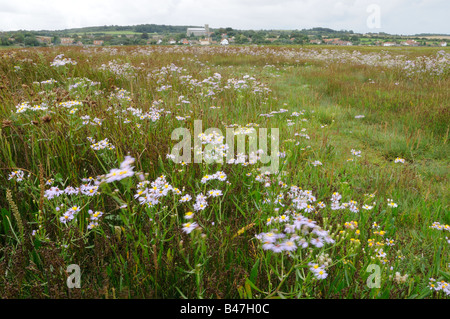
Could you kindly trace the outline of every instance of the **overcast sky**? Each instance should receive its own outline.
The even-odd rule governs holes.
[[[394,34],[440,33],[450,34],[450,0],[146,0],[0,0],[0,31],[6,31],[23,29],[28,30],[58,30],[79,27],[110,25],[162,24],[171,25],[189,25],[202,26],[208,23],[211,28],[230,27],[237,29],[299,29],[317,27],[324,27],[340,30],[352,30],[356,32],[384,32]]]

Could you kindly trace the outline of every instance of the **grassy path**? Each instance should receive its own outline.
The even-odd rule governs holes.
[[[280,73],[272,85],[279,98],[279,102],[291,106],[299,105],[308,113],[313,111],[312,120],[305,123],[306,132],[310,135],[310,150],[323,164],[324,176],[332,176],[319,181],[318,189],[326,189],[330,187],[340,190],[345,189],[344,185],[361,194],[376,194],[377,201],[381,199],[396,198],[399,208],[395,211],[384,210],[362,211],[359,218],[361,233],[361,240],[369,240],[372,222],[382,223],[397,243],[398,253],[404,261],[405,270],[409,273],[415,273],[423,280],[438,267],[447,279],[450,275],[448,250],[434,249],[444,239],[437,236],[429,227],[436,220],[450,221],[448,202],[448,146],[445,142],[437,146],[426,148],[423,152],[414,154],[414,150],[420,147],[420,141],[414,142],[392,119],[396,117],[395,113],[378,114],[373,111],[362,110],[356,107],[338,105],[331,97],[323,93],[323,87],[310,82],[310,73],[321,72],[319,67],[289,67]],[[352,158],[351,149],[362,150],[362,157],[351,163],[346,160]],[[409,151],[410,159],[404,164],[394,162],[395,158]],[[300,180],[308,179],[300,172],[296,172]],[[337,222],[344,222],[345,216],[336,217]],[[365,115],[365,118],[354,118],[358,115]],[[436,265],[435,260],[441,261]],[[359,200],[364,201],[362,195]]]

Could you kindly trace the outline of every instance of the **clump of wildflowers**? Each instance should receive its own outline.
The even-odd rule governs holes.
[[[60,221],[65,224],[66,224],[75,218],[75,217],[80,210],[81,210],[80,207],[76,206],[73,206],[67,210],[60,218]]]
[[[57,56],[56,56],[53,61],[50,65],[56,67],[65,66],[63,65],[70,64],[75,65],[78,63],[69,58],[65,58],[64,55],[65,54],[61,54]]]
[[[429,286],[431,290],[438,291],[438,292],[441,291],[447,295],[448,297],[450,294],[450,284],[444,281],[437,281],[433,278],[430,278],[429,281]]]
[[[96,227],[98,227],[98,222],[100,218],[101,217],[103,216],[103,212],[99,211],[94,211],[90,210],[88,211],[89,215],[89,219],[90,221],[87,227],[88,229],[92,229]]]
[[[24,177],[24,172],[22,170],[18,169],[19,170],[12,171],[9,176],[8,179],[9,180],[14,180],[18,182],[19,182],[23,181]]]
[[[133,166],[130,166],[134,163],[135,159],[130,156],[126,156],[124,160],[120,165],[121,166],[117,169],[115,168],[110,170],[110,172],[104,177],[104,181],[108,183],[121,180],[125,178],[130,177],[134,175]]]

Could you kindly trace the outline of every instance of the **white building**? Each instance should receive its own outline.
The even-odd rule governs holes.
[[[230,42],[226,39],[222,39],[220,43],[222,45],[228,45],[229,43]]]
[[[187,36],[205,36],[206,34],[206,29],[204,28],[187,28]]]
[[[188,37],[192,35],[195,36],[205,36],[209,37],[209,25],[207,24],[205,24],[205,27],[201,28],[187,28],[187,32],[186,33]]]

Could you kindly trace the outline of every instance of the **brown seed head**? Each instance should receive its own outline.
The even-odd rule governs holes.
[[[2,123],[2,128],[8,127],[12,127],[12,121],[10,120],[3,120]]]
[[[41,119],[43,123],[47,123],[51,122],[52,118],[51,116],[47,115],[46,115],[41,118]]]

